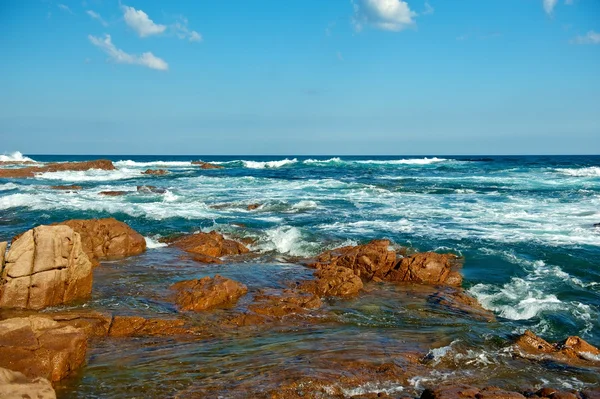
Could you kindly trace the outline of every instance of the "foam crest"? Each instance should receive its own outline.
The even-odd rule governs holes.
[[[310,257],[318,251],[318,245],[314,243],[310,243],[304,240],[302,233],[297,227],[287,226],[280,226],[280,227],[269,229],[265,231],[266,236],[258,246],[258,249],[264,252],[275,251],[282,254],[286,254],[294,256]]]
[[[120,168],[120,169],[108,171],[104,170],[92,169],[85,171],[70,171],[50,172],[46,172],[36,175],[36,179],[51,180],[57,180],[73,182],[98,181],[96,182],[119,180],[143,177],[144,176],[140,170],[125,168]]]
[[[180,167],[193,167],[191,161],[161,161],[143,162],[139,162],[131,160],[122,160],[114,162],[114,165],[121,167],[125,166],[126,167],[140,167],[138,168],[155,167],[173,168]]]
[[[593,167],[575,168],[566,168],[556,169],[556,171],[563,174],[568,176],[579,177],[600,177],[600,167],[594,166]]]
[[[159,242],[156,237],[144,237],[144,238],[146,242],[146,247],[149,249],[154,249],[158,248],[167,247],[168,245],[169,244]]]
[[[326,160],[310,159],[304,160],[303,163],[309,165],[314,165],[314,164],[318,165],[335,164],[344,163],[344,162],[341,158],[337,157],[334,157]]]
[[[318,206],[317,202],[310,200],[303,200],[293,205],[292,206],[291,208],[298,211],[315,209],[319,207]]]
[[[255,161],[242,160],[244,167],[254,169],[277,168],[297,163],[299,161],[295,158],[293,159],[289,159],[285,158],[287,159],[276,161],[267,161],[263,162]]]
[[[37,162],[32,159],[23,155],[20,151],[16,151],[9,154],[4,154],[0,155],[0,162]]]
[[[411,159],[389,160],[365,160],[353,161],[360,164],[390,165],[427,165],[432,164],[449,161],[448,159],[434,157],[430,158],[425,157],[420,159]]]

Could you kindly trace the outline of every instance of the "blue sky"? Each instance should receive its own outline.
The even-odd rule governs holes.
[[[596,0],[301,0],[158,1],[124,0],[47,1],[9,0],[0,2],[2,66],[0,76],[0,152],[19,151],[27,153],[100,154],[478,154],[600,153],[600,3]]]

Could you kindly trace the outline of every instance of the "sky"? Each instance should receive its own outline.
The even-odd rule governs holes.
[[[19,151],[29,154],[370,155],[552,154],[600,154],[600,1],[596,0],[220,0],[159,1],[141,0],[2,0],[0,8],[0,153]]]

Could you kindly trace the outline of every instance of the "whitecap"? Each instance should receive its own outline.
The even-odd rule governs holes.
[[[288,165],[294,164],[298,162],[297,158],[291,159],[287,159],[277,161],[267,161],[263,162],[243,160],[241,161],[246,168],[258,169],[273,168],[279,168]]]
[[[293,205],[292,206],[291,208],[295,210],[309,210],[318,208],[318,206],[317,202],[310,200],[303,200]]]
[[[5,191],[17,189],[21,186],[18,185],[13,183],[7,183],[3,184],[0,184],[0,191]]]
[[[191,161],[159,161],[143,162],[139,162],[131,160],[121,160],[113,163],[117,166],[136,167],[142,168],[153,167],[162,167],[166,168],[175,167],[192,167],[194,166]]]
[[[338,157],[334,157],[326,160],[310,159],[304,160],[303,163],[306,164],[318,164],[316,165],[323,164],[342,163],[343,163],[342,159]]]
[[[144,237],[144,238],[146,242],[146,246],[148,249],[152,249],[165,247],[168,246],[166,243],[162,243],[157,240],[156,235],[153,239],[153,237]]]
[[[556,169],[556,171],[563,174],[568,176],[579,177],[600,177],[600,167],[593,166],[595,167],[572,168],[566,168]]]
[[[20,152],[18,150],[7,155],[6,153],[1,155],[0,156],[0,162],[36,162],[36,161],[28,157],[25,156]]]
[[[107,181],[127,179],[143,177],[142,171],[128,168],[119,168],[121,169],[107,171],[107,170],[92,169],[84,171],[70,171],[46,172],[36,175],[36,179],[51,180],[58,180],[75,182],[92,181]]]
[[[430,158],[424,157],[426,158],[417,158],[394,160],[359,160],[354,162],[362,164],[390,165],[427,165],[432,164],[449,161],[448,159],[434,157]]]
[[[260,241],[256,248],[263,252],[276,251],[282,254],[286,254],[294,256],[299,256],[308,257],[314,255],[318,249],[318,244],[314,243],[306,242],[303,237],[302,233],[297,227],[287,226],[280,226],[280,227],[269,229],[264,232],[266,237],[260,240]]]

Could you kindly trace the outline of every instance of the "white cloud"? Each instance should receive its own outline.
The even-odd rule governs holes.
[[[189,29],[187,25],[189,23],[185,17],[181,17],[178,22],[172,25],[172,29],[177,36],[181,39],[187,39],[191,42],[199,42],[203,40],[202,35],[196,31]]]
[[[131,27],[141,38],[162,33],[168,28],[165,25],[155,24],[143,10],[136,10],[135,8],[123,5],[122,8],[124,12],[124,19],[127,25]]]
[[[587,34],[578,36],[573,39],[571,43],[580,44],[600,44],[600,33],[598,33],[594,31],[588,31]]]
[[[146,52],[141,55],[137,55],[129,54],[118,48],[112,43],[110,35],[106,34],[103,39],[101,38],[90,35],[88,37],[91,43],[99,48],[109,55],[110,59],[117,63],[139,65],[158,70],[168,70],[168,64],[163,60],[155,56],[150,52]]]
[[[429,15],[434,13],[435,11],[435,9],[428,3],[430,2],[425,2],[424,9],[425,10],[421,13],[424,15]]]
[[[418,15],[411,10],[406,2],[401,0],[352,0],[355,12],[353,22],[356,30],[361,31],[366,24],[383,30],[396,31],[400,31],[415,24],[414,18]]]
[[[65,11],[71,14],[74,14],[72,10],[67,6],[63,4],[58,4],[57,6],[64,11]]]
[[[99,14],[92,10],[87,10],[86,13],[92,18],[99,21],[104,27],[108,26],[108,24]]]
[[[559,0],[543,0],[543,7],[546,13],[550,15],[552,14],[555,7],[558,1]]]

